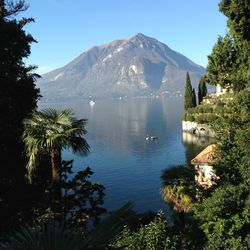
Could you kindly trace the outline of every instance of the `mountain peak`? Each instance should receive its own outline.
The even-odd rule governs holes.
[[[184,93],[185,74],[188,70],[191,74],[193,87],[197,86],[200,75],[204,74],[204,69],[194,63],[183,55],[172,50],[156,39],[145,35],[141,33],[137,33],[136,35],[128,39],[116,40],[104,45],[96,46],[80,55],[75,59],[63,67],[43,75],[42,79],[38,81],[38,85],[41,89],[42,95],[49,99],[69,97],[75,97],[79,96],[87,98],[89,96],[98,97],[131,96],[149,95],[153,93],[161,94],[162,93]]]
[[[138,33],[134,36],[136,37],[140,38],[138,37],[143,38],[147,38],[147,36],[142,33],[138,32],[140,33]]]
[[[129,42],[131,42],[137,45],[138,46],[145,48],[151,48],[154,43],[154,45],[159,44],[161,44],[157,39],[147,36],[142,33],[138,33],[130,39],[129,38]]]
[[[150,39],[151,39],[151,38],[147,36],[142,33],[138,33],[129,40],[139,40],[144,41]]]

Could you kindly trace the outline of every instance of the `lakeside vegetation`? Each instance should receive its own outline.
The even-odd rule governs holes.
[[[230,102],[233,100],[234,94],[232,93],[226,93],[219,96],[204,96],[200,104],[199,105],[188,109],[185,113],[182,118],[183,120],[188,121],[200,123],[211,124],[209,125],[214,126],[218,121],[218,119],[229,115],[233,112],[230,106]]]
[[[203,87],[203,102],[199,97],[199,107],[194,102],[194,90],[189,85],[188,92],[191,105],[185,103],[187,119],[205,122],[212,122],[216,131],[217,151],[218,158],[214,166],[220,178],[216,185],[208,190],[201,190],[202,199],[196,200],[195,171],[189,166],[176,166],[162,173],[162,196],[172,210],[167,219],[161,212],[140,214],[133,211],[131,202],[127,204],[104,219],[100,218],[105,212],[104,194],[105,188],[99,183],[90,183],[89,178],[93,173],[90,168],[86,168],[72,176],[73,161],[62,161],[61,150],[65,147],[71,147],[76,151],[87,154],[90,149],[84,137],[86,120],[77,120],[71,112],[66,110],[61,112],[55,110],[35,111],[39,93],[34,84],[38,76],[33,73],[34,67],[24,65],[24,59],[30,55],[30,44],[35,41],[31,35],[25,33],[24,26],[33,19],[16,20],[16,14],[27,9],[24,1],[11,2],[0,0],[0,32],[1,36],[0,59],[0,116],[0,133],[2,158],[0,181],[0,249],[159,249],[250,249],[250,243],[250,76],[250,13],[248,0],[222,0],[219,5],[220,11],[227,16],[229,32],[224,38],[220,37],[214,47],[208,61],[206,80],[211,84],[234,89],[234,94],[226,94],[215,99],[204,99],[205,91]],[[187,74],[188,85],[190,80]]]

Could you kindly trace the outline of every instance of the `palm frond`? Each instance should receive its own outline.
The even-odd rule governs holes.
[[[90,149],[90,147],[86,140],[84,138],[76,137],[71,137],[69,141],[69,147],[71,147],[73,151],[74,154],[85,155],[87,155],[89,153]]]
[[[0,248],[4,250],[12,249],[13,250],[50,250],[58,249],[63,250],[74,250],[87,249],[85,250],[112,249],[108,246],[123,228],[128,218],[129,218],[135,214],[132,209],[132,203],[128,202],[101,222],[98,226],[87,234],[83,234],[83,232],[77,229],[69,228],[68,229],[61,225],[52,221],[43,224],[30,226],[28,225],[24,226],[17,232],[15,232],[13,236],[9,237],[8,241],[0,244]]]
[[[58,153],[64,148],[72,148],[73,152],[82,155],[87,155],[90,148],[87,142],[82,136],[87,133],[85,126],[88,120],[84,119],[76,119],[73,114],[72,110],[68,109],[58,111],[54,109],[46,109],[41,111],[34,111],[31,118],[24,120],[24,127],[23,140],[25,144],[25,151],[29,159],[27,166],[28,171],[30,177],[32,172],[37,166],[37,159],[40,151],[50,153],[52,149],[57,149]]]
[[[40,250],[51,249],[51,250],[55,249],[66,250],[70,249],[74,250],[81,249],[81,245],[83,245],[84,238],[81,232],[77,230],[71,229],[67,229],[63,226],[51,221],[40,225],[31,226],[27,225],[22,227],[19,231],[14,233],[14,235],[9,238],[8,242],[0,244],[1,249],[26,250],[35,250],[33,249]]]

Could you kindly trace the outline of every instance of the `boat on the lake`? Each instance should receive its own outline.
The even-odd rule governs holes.
[[[90,99],[89,104],[90,106],[94,106],[95,105],[95,101],[91,100]]]
[[[147,135],[145,139],[148,140],[154,140],[159,138],[156,136],[151,135]]]

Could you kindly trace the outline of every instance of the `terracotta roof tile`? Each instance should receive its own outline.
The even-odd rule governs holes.
[[[214,160],[215,148],[215,144],[212,144],[208,146],[195,157],[195,158],[191,160],[191,164],[204,163],[212,163]]]

